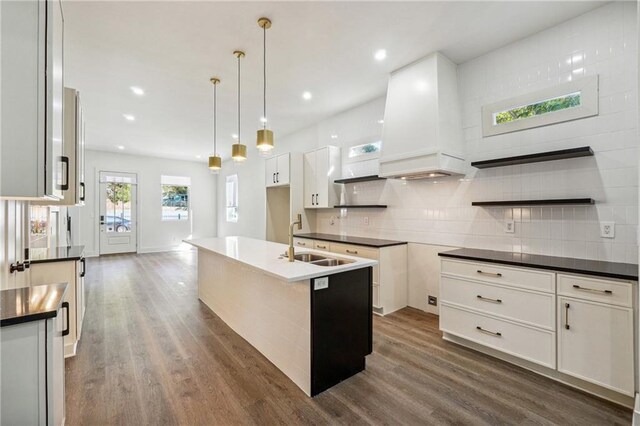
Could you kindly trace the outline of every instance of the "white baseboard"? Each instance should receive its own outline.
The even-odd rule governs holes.
[[[632,420],[632,425],[635,426],[640,426],[640,394],[636,393],[634,408]]]
[[[195,250],[195,247],[187,249],[184,248],[184,246],[165,246],[163,247],[149,247],[139,248],[137,252],[137,253],[141,254],[146,253],[168,252],[175,251],[191,251]]]

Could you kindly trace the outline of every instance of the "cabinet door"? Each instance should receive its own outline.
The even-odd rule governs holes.
[[[328,206],[329,200],[329,184],[330,164],[329,148],[323,148],[316,151],[316,192],[316,206],[325,208],[334,206]]]
[[[277,162],[276,181],[278,185],[288,185],[290,182],[290,157],[289,153],[277,156]]]
[[[316,151],[304,153],[304,208],[315,208],[316,204]]]
[[[277,182],[276,183],[277,164],[277,157],[273,157],[265,160],[265,183],[266,187],[276,186]]]
[[[566,297],[558,297],[558,334],[558,371],[630,396],[634,396],[633,325],[633,309],[620,307]]]
[[[70,168],[69,159],[64,153],[63,146],[63,138],[64,118],[63,114],[64,102],[63,57],[63,48],[64,28],[61,2],[57,0],[49,0],[47,4],[47,79],[46,106],[47,110],[46,135],[51,141],[52,149],[48,164],[53,164],[54,180],[52,196],[58,199],[63,199],[65,191],[69,189]]]

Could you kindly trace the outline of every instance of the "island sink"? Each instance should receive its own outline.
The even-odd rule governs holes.
[[[301,253],[294,256],[295,260],[319,266],[324,266],[328,267],[344,265],[353,263],[353,260],[334,258],[327,257],[311,253]]]

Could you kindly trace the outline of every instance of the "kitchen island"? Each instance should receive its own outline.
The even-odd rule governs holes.
[[[299,259],[291,263],[284,255],[288,247],[282,244],[244,237],[223,237],[184,241],[198,248],[198,297],[229,326],[258,350],[308,395],[314,396],[365,369],[365,356],[372,352],[372,268],[377,261],[348,256],[329,256],[325,253],[312,250],[304,250],[297,253]],[[330,257],[329,261],[324,261],[318,257]]]

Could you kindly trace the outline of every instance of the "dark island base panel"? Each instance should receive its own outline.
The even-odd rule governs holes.
[[[372,322],[372,267],[367,267],[311,280],[311,396],[315,396],[365,369],[365,357],[372,352],[373,341]],[[321,285],[322,279],[329,279],[328,288]]]
[[[380,248],[398,245],[408,244],[406,241],[398,241],[363,237],[347,236],[343,236],[331,234],[317,233],[308,233],[304,234],[295,234],[293,237],[341,243],[365,246],[376,248]]]
[[[608,278],[638,281],[638,264],[620,263],[594,260],[549,256],[521,253],[497,251],[478,249],[464,248],[440,253],[439,256],[468,260],[481,261],[515,266],[528,267],[563,272],[580,274]]]

